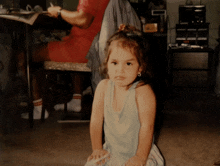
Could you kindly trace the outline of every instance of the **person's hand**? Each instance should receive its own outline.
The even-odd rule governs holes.
[[[109,152],[103,149],[96,149],[98,150],[94,150],[92,154],[88,157],[87,161],[90,161],[94,159],[94,160],[97,159],[98,159],[109,153]],[[97,163],[99,165],[104,164],[107,160],[108,159],[109,159],[108,157],[107,159],[103,159],[103,160]]]
[[[49,15],[50,16],[56,18],[58,17],[58,11],[62,8],[59,6],[51,6],[53,7],[49,7],[47,10],[47,11]]]
[[[134,156],[129,159],[128,160],[125,164],[125,166],[145,166],[146,165],[146,161],[141,158],[140,157],[135,155],[136,156]]]

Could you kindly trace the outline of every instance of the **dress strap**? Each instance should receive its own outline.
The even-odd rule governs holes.
[[[113,92],[114,88],[114,82],[110,80],[109,79],[108,86],[108,90],[111,92]],[[129,89],[129,90],[134,89],[136,88],[140,81],[135,81],[137,82],[134,82],[130,88]]]
[[[139,83],[141,81],[137,81],[135,82],[134,82],[130,88],[130,90],[135,89]]]

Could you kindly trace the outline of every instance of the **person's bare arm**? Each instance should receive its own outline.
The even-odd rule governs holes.
[[[106,85],[106,80],[104,80],[100,82],[97,87],[96,90],[94,97],[92,109],[92,111],[90,123],[90,133],[92,145],[92,148],[93,150],[98,149],[102,149],[102,132],[104,116],[104,89]]]
[[[70,24],[74,26],[76,26],[80,28],[85,29],[89,27],[93,21],[94,17],[92,14],[83,12],[82,10],[76,11],[70,11],[63,9],[61,11],[61,15],[62,19],[69,23]],[[58,18],[58,11],[62,8],[58,6],[53,6],[55,7],[49,7],[47,10],[50,16],[57,18]]]
[[[139,87],[137,90],[137,102],[139,114],[140,123],[141,125],[139,133],[139,141],[138,148],[136,154],[136,156],[138,156],[146,161],[148,157],[151,147],[153,139],[154,127],[156,111],[156,100],[155,95],[150,85],[146,85]]]
[[[93,153],[89,156],[88,161],[89,161],[92,159],[97,159],[105,155],[108,152],[105,150],[103,150],[102,139],[103,124],[104,116],[104,95],[106,87],[108,81],[106,80],[102,80],[98,85],[96,89],[96,90],[93,102],[91,119],[90,122],[90,134],[92,146]]]
[[[125,165],[128,166],[132,166],[137,164],[141,165],[145,165],[146,162],[151,149],[152,142],[153,138],[154,126],[156,110],[156,101],[154,93],[149,85],[145,85],[138,87],[136,90],[136,97],[139,115],[139,119],[141,125],[139,133],[139,141],[137,150],[136,155],[131,158],[127,161]]]

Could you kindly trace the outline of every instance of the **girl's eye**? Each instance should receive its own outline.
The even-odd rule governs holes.
[[[129,62],[128,63],[127,61],[127,65],[130,66],[133,64]]]
[[[116,65],[118,63],[116,62],[110,62],[114,65]]]

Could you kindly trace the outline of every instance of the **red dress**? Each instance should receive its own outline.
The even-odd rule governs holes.
[[[72,27],[71,32],[69,36],[64,37],[62,41],[57,41],[48,43],[49,55],[51,61],[64,62],[72,62],[85,63],[89,60],[85,59],[85,57],[87,54],[89,50],[93,40],[97,33],[100,31],[103,17],[106,8],[108,4],[109,0],[79,0],[79,5],[78,3],[77,11],[81,10],[94,16],[94,19],[90,27],[86,29],[81,29],[75,26]]]

